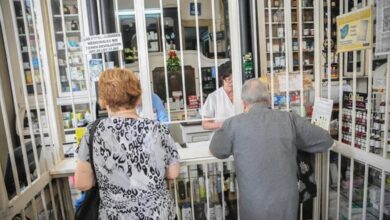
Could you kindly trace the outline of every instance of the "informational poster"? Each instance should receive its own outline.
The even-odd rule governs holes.
[[[123,49],[123,44],[122,39],[121,32],[117,32],[119,33],[115,33],[98,35],[89,36],[84,39],[83,45],[85,50],[85,54],[93,54],[124,50]]]
[[[343,52],[366,49],[372,47],[372,28],[373,24],[372,17],[372,8],[373,7],[370,6],[357,10],[353,12],[337,16],[337,52]]]
[[[381,55],[390,54],[390,1],[388,0],[377,0],[376,3],[376,38],[375,55]]]
[[[287,81],[289,86],[288,90],[291,91],[298,91],[301,89],[302,79],[301,75],[297,74],[290,74],[289,73],[288,80],[286,75],[278,75],[279,89],[280,92],[286,92],[287,90]]]
[[[313,108],[312,123],[326,130],[329,130],[333,105],[333,100],[330,99],[320,98],[319,97],[315,99]]]
[[[103,63],[102,59],[90,59],[88,64],[89,66],[89,73],[91,80],[92,81],[94,82],[99,80],[99,77],[103,70]]]
[[[365,110],[367,107],[367,93],[358,93],[357,91],[356,96],[356,109]],[[352,109],[353,105],[353,93],[351,92],[343,92],[343,107],[348,109]]]

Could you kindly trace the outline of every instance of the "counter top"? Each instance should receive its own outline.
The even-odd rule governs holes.
[[[220,160],[216,158],[211,154],[209,150],[209,146],[210,142],[208,141],[202,141],[204,142],[188,143],[186,148],[181,147],[178,143],[177,146],[178,152],[180,156],[182,165],[197,164],[202,163],[228,161],[233,160],[233,157],[224,160]],[[51,178],[60,178],[74,175],[76,164],[76,157],[66,158],[57,163],[50,171]]]

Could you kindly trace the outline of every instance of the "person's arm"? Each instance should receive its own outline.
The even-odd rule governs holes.
[[[215,96],[212,94],[210,94],[207,98],[204,105],[203,106],[201,113],[203,116],[202,125],[203,129],[208,130],[216,130],[222,127],[223,122],[218,122],[211,118],[215,118],[216,112],[216,103]]]
[[[157,120],[160,122],[164,123],[169,121],[168,115],[166,109],[165,109],[162,101],[160,97],[157,95],[153,93],[152,96],[152,104],[154,109],[155,107],[157,115]]]
[[[87,130],[80,142],[78,149],[78,153],[77,155],[78,159],[76,164],[75,177],[75,187],[79,190],[84,191],[89,189],[94,185],[95,179],[94,181],[94,176],[91,165],[89,161],[90,160],[89,149],[88,145],[87,140],[89,140],[89,130],[87,127]]]
[[[180,163],[177,161],[176,163],[169,165],[167,169],[166,170],[166,178],[169,179],[174,179],[178,177],[180,169]]]
[[[202,125],[203,129],[208,130],[216,130],[222,127],[223,122],[216,122],[215,120],[211,119],[205,117],[203,121],[202,120]]]
[[[214,134],[210,143],[210,153],[219,159],[224,159],[229,157],[233,152],[233,142],[234,136],[232,132],[231,124],[231,120],[229,118],[228,120],[224,122],[222,128],[218,129]]]
[[[323,152],[329,149],[334,143],[334,141],[327,131],[317,126],[312,124],[307,120],[301,117],[296,114],[291,114],[292,120],[295,127],[296,133],[296,140],[297,148],[304,151],[312,153]]]
[[[78,160],[76,164],[75,177],[75,186],[77,190],[84,191],[89,190],[94,184],[94,179],[93,172],[91,166],[91,165],[89,162]]]
[[[169,179],[174,179],[179,175],[180,167],[180,159],[175,142],[170,134],[169,130],[166,127],[162,126],[160,127],[162,146],[165,150],[166,154],[166,162],[165,160],[166,166],[166,178]]]

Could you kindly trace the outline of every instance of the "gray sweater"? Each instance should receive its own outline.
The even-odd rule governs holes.
[[[235,116],[225,121],[222,128],[215,132],[210,144],[210,150],[213,155],[221,159],[226,158],[233,154],[238,183],[239,193],[239,201],[240,219],[247,220],[259,220],[266,219],[272,220],[297,219],[298,204],[297,173],[296,154],[298,149],[313,153],[325,151],[332,146],[334,141],[326,131],[319,127],[313,125],[297,114],[267,109],[265,105],[257,104],[251,108],[249,112]]]

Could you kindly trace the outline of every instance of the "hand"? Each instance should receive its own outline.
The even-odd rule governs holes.
[[[220,121],[215,123],[217,123],[218,130],[220,128],[222,128],[224,121]]]

